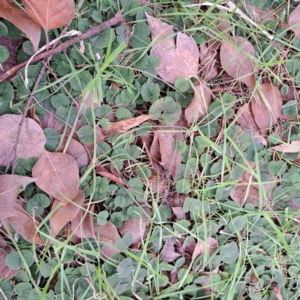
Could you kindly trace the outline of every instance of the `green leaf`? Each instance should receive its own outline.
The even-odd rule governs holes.
[[[109,114],[112,110],[111,106],[104,104],[101,105],[101,106],[96,109],[95,115],[100,119],[108,116]]]
[[[14,270],[16,269],[23,268],[24,268],[25,264],[28,268],[29,267],[34,263],[34,257],[31,251],[27,250],[20,250],[19,252],[17,251],[13,251],[9,253],[6,257],[5,262],[8,267]]]
[[[133,240],[133,234],[131,232],[127,232],[123,237],[115,242],[115,246],[117,250],[121,252],[126,250],[131,244]]]
[[[298,110],[297,101],[288,101],[287,103],[282,106],[282,110],[284,115],[290,118],[292,118],[298,115]]]
[[[116,271],[117,271],[117,276],[120,278],[124,278],[124,279],[128,277],[129,275],[133,273],[134,269],[133,262],[131,258],[127,258],[125,259],[119,263],[119,264]]]
[[[92,127],[88,125],[84,125],[79,129],[77,133],[78,135],[79,140],[84,144],[89,144],[93,143],[94,139],[94,131]]]
[[[71,100],[64,94],[62,93],[60,93],[51,97],[51,102],[52,106],[56,109],[61,106],[65,106],[66,107],[70,105],[71,104]]]
[[[120,228],[122,226],[124,219],[123,213],[121,212],[115,212],[111,214],[110,221],[117,227],[115,228]]]
[[[107,222],[107,217],[108,219],[109,213],[106,211],[101,211],[101,212],[97,214],[96,221],[100,226],[104,226]]]
[[[126,150],[129,156],[129,158],[134,159],[136,159],[140,157],[141,153],[140,148],[135,145],[130,145],[132,146],[129,146]]]
[[[174,150],[180,153],[183,153],[185,151],[186,147],[187,146],[185,142],[181,140],[174,140],[172,146]]]
[[[145,23],[138,23],[134,25],[134,28],[133,33],[129,41],[131,47],[134,48],[142,48],[147,46],[150,44],[151,40],[149,36],[150,35],[150,31],[149,26]]]
[[[140,4],[138,0],[122,0],[120,1],[123,9],[126,14],[127,15],[131,16],[135,16],[136,12],[137,12],[137,8],[140,7]]]
[[[132,113],[126,108],[125,107],[121,107],[117,109],[115,114],[119,121],[120,120],[129,119],[133,117]]]
[[[76,76],[70,80],[70,84],[72,88],[76,91],[82,91],[85,87],[86,85],[92,81],[92,77],[90,73],[91,72],[86,71],[82,71]]]
[[[2,63],[6,61],[9,57],[9,52],[6,47],[5,47],[1,45],[0,46],[0,63]]]
[[[90,22],[88,18],[81,18],[79,21],[77,27],[78,25],[78,30],[82,32],[83,33],[87,31],[90,27],[91,23],[90,25]]]
[[[155,84],[151,82],[147,81],[148,82],[144,83],[141,89],[141,94],[144,101],[153,103],[159,98],[160,90],[159,85],[155,83]]]
[[[270,174],[275,176],[279,176],[283,175],[286,171],[287,170],[287,166],[285,162],[283,161],[271,161],[268,165],[268,170]]]
[[[201,201],[198,199],[187,197],[184,202],[183,209],[184,212],[186,213],[190,211],[190,212],[199,213],[201,209],[202,205]]]
[[[232,232],[239,231],[240,231],[245,228],[246,228],[247,222],[247,218],[243,216],[236,216],[229,222],[228,227]]]
[[[14,91],[12,85],[7,81],[2,81],[4,82],[0,82],[0,106],[2,102],[9,102],[13,100],[14,96]]]
[[[8,29],[6,25],[2,22],[0,22],[0,36],[6,36],[8,33]]]
[[[237,254],[239,250],[237,245],[235,241],[234,243],[233,240],[231,243],[224,245],[220,247],[220,252],[221,256],[223,256],[226,260],[226,258],[228,259],[232,258]]]
[[[40,193],[36,194],[35,194],[33,198],[28,201],[26,205],[26,210],[32,215],[39,216],[44,212],[44,208],[48,207],[50,205],[50,201],[49,197],[44,194]]]
[[[45,128],[44,130],[44,134],[46,138],[46,142],[45,147],[47,151],[55,151],[57,148],[60,142],[61,137],[60,136],[56,130],[49,128]]]
[[[30,42],[32,41],[25,41],[22,46],[23,51],[28,55],[30,55],[30,56],[34,54],[34,48],[32,43]]]
[[[181,193],[185,194],[191,191],[191,189],[190,182],[187,180],[181,179],[177,181],[175,185],[176,191],[179,193]]]
[[[67,107],[61,106],[56,110],[56,116],[58,119],[60,123],[65,124],[73,125],[76,119],[78,112],[76,108],[72,106],[71,107]]]
[[[165,97],[159,99],[152,104],[149,110],[149,114],[151,114],[153,120],[158,120],[164,125],[172,125],[176,123],[180,118],[182,112],[179,104],[175,102],[173,98],[169,97]]]
[[[146,53],[141,56],[143,52],[141,51],[137,51],[139,52],[134,53],[131,58],[131,62],[133,63],[133,67],[136,69],[142,70],[147,66],[149,57],[148,56]]]
[[[174,83],[174,87],[182,93],[186,92],[188,90],[189,86],[189,81],[185,80],[187,79],[181,78],[177,78]]]
[[[30,283],[26,282],[20,282],[22,283],[18,283],[15,287],[16,294],[18,294],[18,300],[25,300],[30,299],[29,296],[30,293],[32,289],[32,285]]]

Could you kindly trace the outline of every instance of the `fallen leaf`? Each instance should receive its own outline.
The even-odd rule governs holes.
[[[101,242],[102,247],[101,248],[101,255],[105,257],[106,258],[110,258],[115,254],[119,252],[115,247],[115,242],[121,238],[115,225],[110,222],[108,222],[103,226],[101,226],[97,224],[94,225],[95,229],[95,232],[97,232],[97,240]]]
[[[1,236],[0,241],[0,250],[1,248],[0,255],[0,280],[4,279],[5,278],[10,278],[14,276],[15,274],[19,272],[19,269],[14,269],[14,270],[7,267],[6,262],[5,262],[7,254],[11,252],[12,250],[12,249],[5,241]]]
[[[259,189],[262,188],[265,190],[267,197],[262,199],[262,206],[265,207],[270,204],[271,199],[274,186],[270,183],[262,184],[261,188],[257,183],[257,181],[249,172],[245,171],[241,179],[237,185],[233,189],[230,193],[230,197],[237,203],[242,206],[248,203],[254,204],[253,206],[257,207],[260,201],[259,199],[260,193]],[[265,173],[265,180],[270,182],[270,181],[274,180],[274,176],[269,175]]]
[[[207,113],[208,106],[210,105],[211,101],[211,93],[209,89],[202,83],[201,84],[201,81],[199,85],[195,87],[196,91],[194,95],[193,99],[189,106],[185,109],[185,117],[189,125],[190,124],[195,120],[197,121],[200,118]]]
[[[291,153],[300,152],[300,141],[291,141],[291,144],[283,144],[269,148],[270,149],[274,151],[277,151],[285,153]]]
[[[294,30],[295,36],[296,37],[300,37],[300,23],[299,25],[300,19],[300,5],[298,5],[290,14],[288,22],[288,25],[293,32]]]
[[[175,251],[174,245],[176,244],[176,239],[173,237],[167,239],[161,251],[161,260],[165,262],[172,262],[174,261],[182,255],[176,252]]]
[[[269,128],[277,123],[277,119],[281,116],[282,106],[282,100],[280,92],[277,86],[270,83],[265,83],[261,85],[260,92],[258,89],[254,95],[251,99],[251,106],[252,112],[255,122],[261,131],[265,134],[267,133]]]
[[[44,151],[44,147],[46,140],[42,129],[37,122],[29,118],[25,118],[24,122],[21,129],[19,140],[16,151],[16,158],[22,158],[27,159],[31,157],[39,158]],[[19,125],[22,116],[18,115],[8,114],[0,116],[0,133],[1,131],[0,140],[0,165],[4,166],[8,166],[11,161],[13,152],[12,151],[16,141],[17,133],[20,127]]]
[[[210,258],[218,247],[218,242],[216,239],[209,237],[204,240],[206,241],[198,241],[193,252],[192,259],[194,260],[201,255],[206,254]]]
[[[111,181],[113,181],[121,185],[126,186],[127,186],[126,182],[120,177],[113,174],[105,169],[103,166],[100,165],[96,167],[96,173],[102,176],[107,178]]]
[[[70,137],[65,135],[59,149],[57,149],[57,152],[63,152],[65,149],[66,145],[69,140],[69,142],[67,147],[65,153],[71,156],[75,159],[79,169],[80,169],[84,166],[87,166],[89,162],[89,158],[87,153],[84,147],[81,143],[71,137],[70,141],[69,138]]]
[[[140,243],[143,239],[145,232],[146,228],[150,222],[151,214],[151,212],[148,206],[143,206],[144,213],[143,214],[141,219],[141,217],[134,219],[129,219],[123,222],[121,227],[119,228],[119,232],[124,236],[127,232],[131,232],[133,236],[133,239],[131,245],[135,245]]]
[[[13,0],[0,0],[0,6],[1,8],[0,13],[0,17],[6,19],[18,28],[29,38],[33,45],[35,51],[37,52],[40,39],[41,31],[41,27],[36,23],[20,8],[15,5]]]
[[[206,44],[204,44],[200,46],[200,61],[201,61],[200,65],[201,69],[201,73],[205,81],[208,82],[215,78],[218,74],[218,68],[219,64],[217,58],[217,51],[211,50],[210,50]]]
[[[258,25],[263,25],[267,22],[276,20],[276,17],[275,12],[268,8],[262,8],[257,6],[253,6],[253,5],[248,4],[244,6],[250,16],[251,20],[255,21]]]
[[[32,170],[32,175],[37,179],[36,183],[38,187],[51,196],[61,201],[64,206],[71,200],[75,198],[78,192],[79,186],[79,170],[76,162],[74,158],[69,155],[63,153],[51,152],[45,151],[34,166]]]
[[[163,127],[164,130],[168,130],[168,132],[158,131],[155,132],[158,136],[160,152],[161,156],[161,164],[163,168],[167,171],[175,178],[177,173],[178,167],[180,166],[181,162],[181,157],[182,157],[181,153],[176,151],[173,147],[173,142],[182,138],[182,134],[177,132],[172,132],[170,131],[175,130],[175,127]]]
[[[253,138],[256,143],[260,143],[264,145],[267,145],[267,141],[261,134],[257,125],[253,119],[251,111],[248,103],[245,103],[244,105],[240,107],[237,113],[238,116],[237,123],[239,123],[243,131],[248,132]]]
[[[167,185],[168,184],[163,173],[156,170],[152,170],[151,175],[149,178],[149,182],[151,186],[151,191],[154,193],[162,194],[165,192],[165,188]]]
[[[139,125],[140,125],[151,118],[152,116],[147,114],[145,115],[141,115],[137,117],[129,119],[119,121],[111,124],[109,129],[107,130],[102,129],[103,134],[107,135],[108,136],[114,134],[123,133]]]
[[[4,220],[11,225],[22,237],[30,243],[42,244],[46,243],[41,239],[39,234],[37,230],[39,223],[30,215],[26,212],[23,210],[24,202],[18,201],[14,208],[15,211],[14,216],[8,217],[8,218]]]
[[[186,220],[186,215],[184,211],[183,212],[183,207],[172,207],[172,210],[176,217],[176,220]]]
[[[81,209],[77,214],[71,221],[71,225],[72,233],[79,237],[80,238],[96,238],[94,228],[94,217],[92,213],[94,212],[94,205],[90,205],[89,210],[83,209],[85,210]]]
[[[212,294],[211,279],[212,276],[218,274],[219,272],[219,266],[217,266],[213,271],[209,272],[200,272],[198,273],[198,277],[201,277],[206,276],[200,283],[200,285],[204,288],[205,294],[206,295],[208,296]]]
[[[156,171],[160,172],[161,170],[161,166],[159,162],[160,162],[161,158],[159,144],[159,136],[156,131],[154,131],[153,138],[150,149],[150,154],[149,158],[152,166]]]
[[[250,57],[255,55],[255,50],[251,43],[239,35],[232,38],[232,42],[230,43],[226,41],[222,42],[220,53],[221,64],[225,71],[232,77],[244,83],[252,90],[254,89],[256,81],[254,73],[255,69],[255,65]]]
[[[80,190],[79,190],[77,195],[72,201],[67,203],[65,206],[61,206],[50,218],[49,223],[50,221],[50,236],[55,237],[58,233],[68,222],[73,220],[77,215],[81,208],[84,202],[85,198],[84,191]],[[56,200],[55,200],[52,205],[52,210],[54,210],[57,205],[59,205],[60,201]]]
[[[35,179],[33,178],[23,176],[15,175],[1,175],[0,178],[0,220],[2,220],[6,218],[14,215],[15,213],[14,207],[16,203],[18,194],[20,189],[23,185],[31,183],[35,181]]]
[[[175,44],[175,40],[172,36],[174,32],[171,26],[163,22],[159,19],[151,16],[145,13],[150,28],[152,39],[154,43],[150,51],[150,54],[156,56],[160,59],[161,63],[156,69],[162,79],[173,84],[177,78],[181,77],[188,79],[191,77],[197,77],[197,74],[199,62],[199,52],[198,47],[194,39],[186,34],[178,32],[176,40],[176,46]]]
[[[64,26],[70,22],[74,16],[75,12],[75,8],[74,1],[72,0],[22,0],[22,2],[28,14],[31,18],[33,20],[38,24],[43,27],[46,33],[50,30]]]

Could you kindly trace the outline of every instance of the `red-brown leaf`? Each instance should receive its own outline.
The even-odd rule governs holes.
[[[270,149],[272,150],[281,152],[286,153],[291,153],[300,152],[300,141],[291,141],[291,144],[283,144],[269,148]]]
[[[175,46],[175,39],[169,36],[175,34],[171,26],[163,22],[159,19],[151,16],[146,13],[147,20],[149,25],[153,42],[155,43],[150,51],[150,54],[159,57],[161,62],[160,66],[156,68],[157,72],[161,76],[163,80],[174,83],[177,78],[181,77],[188,79],[191,77],[197,77],[197,74],[199,62],[199,52],[198,47],[194,39],[186,34],[178,32]]]
[[[68,222],[73,220],[77,215],[80,210],[82,205],[83,205],[85,198],[84,191],[80,190],[79,190],[77,195],[72,201],[67,203],[65,206],[61,206],[50,218],[50,236],[55,237],[58,233]],[[58,200],[54,200],[52,207],[52,211],[60,202]]]
[[[28,177],[16,175],[1,175],[0,178],[0,220],[2,220],[8,217],[15,215],[14,205],[16,204],[18,193],[23,184],[28,184],[35,181],[35,179]]]
[[[43,27],[46,33],[50,30],[64,26],[70,22],[74,16],[75,12],[75,8],[74,1],[72,0],[22,0],[22,2],[28,14],[35,22]]]
[[[221,64],[225,71],[232,77],[246,84],[250,89],[254,88],[256,81],[254,73],[255,68],[251,56],[255,56],[255,50],[251,43],[242,37],[238,36],[232,37],[232,43],[224,41],[221,46],[220,56]]]
[[[32,171],[33,177],[38,178],[36,183],[38,187],[56,199],[60,200],[64,206],[71,200],[75,198],[78,192],[79,186],[79,170],[76,162],[74,158],[64,153],[50,152],[45,151],[34,166]]]
[[[208,89],[201,81],[199,85],[195,87],[196,91],[194,95],[193,99],[189,106],[185,109],[185,116],[188,123],[189,124],[191,124],[195,119],[196,121],[200,118],[207,113],[208,106],[210,105],[211,101],[211,93],[209,89]]]
[[[288,24],[289,28],[290,26],[292,31],[293,30],[295,34],[295,37],[300,37],[300,23],[299,25],[300,19],[300,5],[298,5],[295,10],[293,10],[289,17]]]
[[[13,24],[18,28],[29,38],[32,43],[34,47],[34,50],[37,52],[40,39],[41,29],[41,27],[30,18],[22,9],[15,5],[13,0],[0,0],[0,17],[5,19],[7,20]]]
[[[17,153],[16,151],[17,158],[22,158],[27,159],[31,157],[35,157],[38,158],[44,151],[44,147],[46,140],[43,131],[36,121],[32,119],[26,118],[22,126],[20,134],[19,142],[17,146]],[[0,165],[7,166],[10,162],[12,158],[12,151],[16,141],[17,133],[20,127],[19,124],[21,120],[21,115],[6,114],[1,116],[0,117],[0,133],[1,131],[0,140]]]
[[[5,262],[7,254],[11,252],[12,250],[12,249],[5,241],[1,236],[0,241],[0,250],[1,248],[0,255],[0,277],[1,279],[13,277],[19,270],[20,269],[14,269],[14,270],[7,267],[6,262]]]
[[[121,185],[126,186],[126,183],[122,178],[115,175],[110,172],[109,172],[102,166],[97,166],[96,169],[96,173],[104,177],[105,177],[111,181],[113,181]]]

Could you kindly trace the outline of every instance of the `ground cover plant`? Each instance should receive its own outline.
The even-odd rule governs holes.
[[[0,299],[277,299],[298,299],[300,295],[300,253],[299,218],[300,198],[300,124],[298,119],[300,70],[300,7],[298,1],[271,0],[203,1],[90,0],[82,1],[0,0],[0,219]]]

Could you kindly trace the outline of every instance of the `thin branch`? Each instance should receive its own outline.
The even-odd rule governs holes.
[[[104,30],[105,29],[120,23],[124,22],[124,20],[123,16],[121,12],[117,12],[115,16],[109,20],[95,27],[88,30],[88,31],[81,35],[66,41],[55,48],[44,52],[38,55],[32,59],[31,63],[33,63],[43,59],[50,56],[61,52],[67,48],[72,45],[80,42]],[[10,76],[14,75],[17,71],[26,65],[28,61],[26,61],[16,66],[15,66],[0,76],[0,82],[4,81],[4,80]]]

